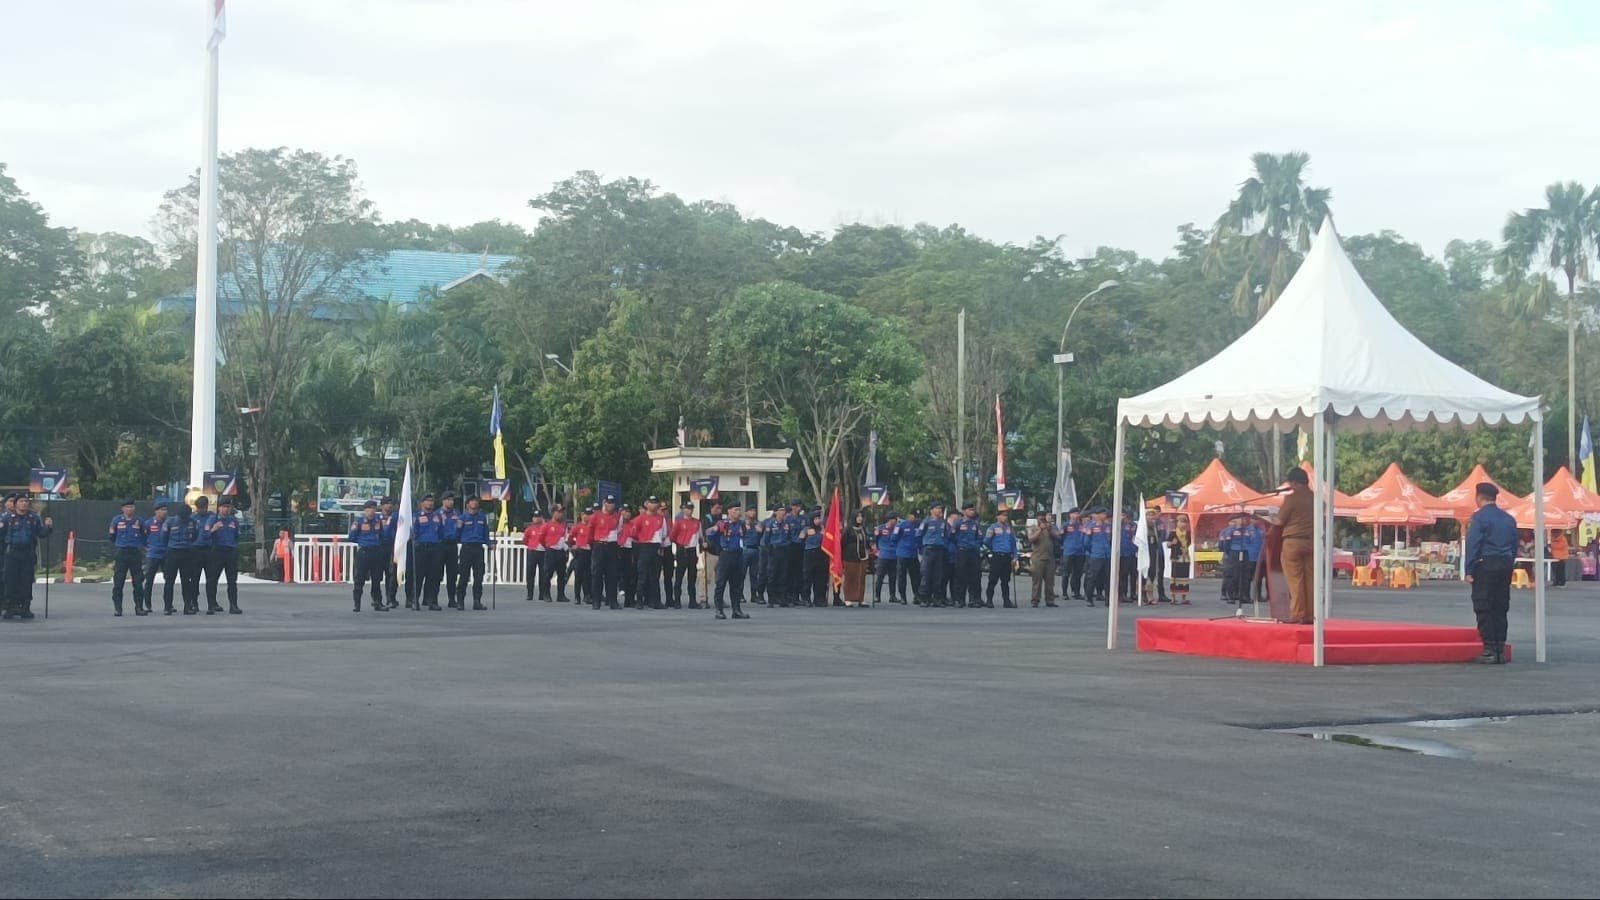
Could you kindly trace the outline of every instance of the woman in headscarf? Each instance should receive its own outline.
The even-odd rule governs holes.
[[[864,605],[864,596],[867,562],[871,547],[871,538],[867,531],[863,512],[857,510],[841,538],[844,570],[843,583],[843,599],[846,606],[858,607]]]

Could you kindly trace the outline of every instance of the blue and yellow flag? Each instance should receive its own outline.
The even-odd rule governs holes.
[[[1584,417],[1578,447],[1578,462],[1580,469],[1580,481],[1583,487],[1592,493],[1600,493],[1596,487],[1596,464],[1588,417]],[[1579,540],[1581,545],[1587,545],[1597,530],[1597,526],[1591,525],[1586,522],[1579,527]]]
[[[489,430],[494,442],[494,478],[502,480],[506,478],[506,466],[505,449],[502,431],[503,412],[497,386],[495,386]],[[502,501],[496,534],[510,534],[510,518],[508,514],[508,502]]]

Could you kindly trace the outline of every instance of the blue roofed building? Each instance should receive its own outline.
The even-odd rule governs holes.
[[[358,263],[336,276],[323,278],[310,277],[302,294],[317,296],[317,318],[340,319],[349,313],[340,309],[341,303],[382,302],[411,306],[479,279],[488,279],[503,283],[508,279],[515,256],[414,250],[396,250],[377,253],[368,261]],[[232,271],[224,271],[218,278],[218,314],[224,317],[238,315],[244,309],[245,299]],[[157,303],[157,311],[176,310],[192,312],[196,293],[193,288],[161,298]],[[270,293],[275,277],[269,270],[265,279]]]

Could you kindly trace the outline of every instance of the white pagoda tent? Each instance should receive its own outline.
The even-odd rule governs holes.
[[[1251,329],[1211,359],[1163,386],[1118,402],[1113,539],[1120,543],[1125,441],[1127,426],[1235,429],[1305,428],[1311,431],[1317,515],[1315,533],[1315,665],[1324,663],[1324,629],[1332,580],[1334,452],[1337,434],[1393,430],[1531,424],[1533,484],[1544,484],[1541,398],[1520,396],[1496,387],[1439,355],[1399,324],[1365,284],[1345,253],[1330,218],[1325,220],[1306,258],[1276,303]],[[1535,606],[1536,660],[1545,661],[1545,567],[1536,565]],[[1108,649],[1117,645],[1119,603],[1109,607]],[[1116,583],[1121,555],[1114,548],[1111,558],[1111,583]],[[1536,491],[1536,518],[1543,526],[1542,496]]]

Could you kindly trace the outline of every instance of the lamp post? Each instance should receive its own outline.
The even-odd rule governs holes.
[[[1064,326],[1057,353],[1052,357],[1058,372],[1058,417],[1056,459],[1058,469],[1057,476],[1059,480],[1061,460],[1064,449],[1064,366],[1074,361],[1074,355],[1065,351],[1065,342],[1070,325],[1078,309],[1089,299],[1105,290],[1119,286],[1119,282],[1115,280],[1107,280],[1086,294],[1074,305]]]
[[[566,372],[570,376],[575,374],[572,369],[562,362],[558,354],[548,353],[544,355],[546,359],[552,362]]]

